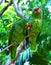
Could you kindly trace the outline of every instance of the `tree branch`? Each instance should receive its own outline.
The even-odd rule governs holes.
[[[24,15],[21,9],[22,8],[19,8],[18,4],[20,3],[15,0],[13,0],[14,7],[17,15],[20,17],[24,17]],[[19,1],[20,1],[21,0],[19,0]]]
[[[2,15],[12,3],[11,1],[7,4],[8,5],[4,7],[0,12],[0,16],[2,16]]]
[[[17,59],[18,59],[20,53],[23,49],[24,48],[25,48],[27,44],[25,38],[20,44],[17,49],[16,52],[16,58],[10,62],[12,63],[10,64],[14,64]]]
[[[0,0],[0,6],[2,4],[3,0]]]
[[[2,50],[1,49],[0,54],[11,47],[16,45],[16,43],[12,43],[14,44],[11,44]]]

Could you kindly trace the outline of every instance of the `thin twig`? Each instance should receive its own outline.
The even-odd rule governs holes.
[[[16,46],[17,45],[16,42],[12,44],[11,44],[5,48],[1,51],[0,52],[1,53],[9,48],[13,46]],[[34,34],[32,31],[32,33],[26,36],[25,36],[24,40],[25,39],[33,35],[36,35],[35,31]]]
[[[15,46],[16,44],[17,43],[12,43],[14,44],[11,44],[5,48],[1,51],[0,52],[1,54],[3,52],[12,46]]]
[[[2,16],[2,15],[12,3],[11,0],[0,12],[0,16]]]

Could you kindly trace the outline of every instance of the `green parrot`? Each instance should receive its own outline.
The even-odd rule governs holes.
[[[22,20],[13,24],[10,30],[9,34],[8,45],[12,44],[16,42],[17,44],[16,45],[11,47],[10,49],[9,47],[10,51],[10,55],[11,59],[17,58],[16,57],[16,50],[18,46],[24,38],[25,36],[25,32],[27,32],[23,30],[25,30],[25,28],[27,21],[23,19]]]
[[[36,33],[34,35],[29,38],[31,43],[30,42],[30,47],[32,51],[32,52],[36,51],[36,43],[37,37],[41,31],[42,27],[42,24],[43,14],[42,10],[38,7],[36,7],[35,9],[34,7],[30,20],[30,22],[32,25],[31,29],[29,31],[29,35],[32,31],[32,33]]]
[[[29,18],[28,20],[24,19],[24,18],[18,22],[14,23],[11,28],[10,30],[8,42],[9,45],[14,43],[15,42],[18,44],[16,46],[12,46],[10,49],[10,53],[11,59],[15,59],[16,57],[16,49],[22,40],[24,39],[26,35],[31,35],[29,34],[35,33],[35,34],[29,37],[29,39],[31,43],[30,44],[30,48],[32,51],[33,52],[36,48],[36,39],[38,35],[41,30],[42,26],[42,12],[40,8],[39,7],[35,7],[32,12],[32,13]],[[28,39],[28,38],[27,37],[27,39]]]

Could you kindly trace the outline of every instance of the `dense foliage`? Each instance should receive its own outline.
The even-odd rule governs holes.
[[[51,1],[49,0],[24,0],[26,1],[22,0],[20,2],[20,6],[23,10],[23,14],[24,12],[27,16],[28,13],[28,15],[32,13],[31,12],[32,8],[36,6],[37,5],[41,7],[43,12],[43,17],[42,30],[37,38],[37,46],[36,44],[37,48],[37,52],[33,54],[33,56],[30,60],[31,63],[36,64],[37,62],[37,65],[39,64],[42,65],[48,65],[48,62],[50,65],[51,61],[51,3],[50,5]],[[13,5],[11,6],[6,10],[2,16],[0,16],[0,51],[5,48],[8,44],[8,36],[10,28],[14,22],[16,22],[20,20],[20,19],[16,14],[14,10]],[[0,65],[3,65],[4,63],[4,61],[5,63],[8,57],[8,53],[9,52],[5,51],[4,52],[0,54]],[[0,12],[4,6],[5,5],[7,4],[5,3],[0,6]]]

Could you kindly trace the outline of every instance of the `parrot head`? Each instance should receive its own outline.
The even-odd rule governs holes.
[[[35,7],[34,9],[33,7],[33,10],[32,14],[35,15],[40,14],[41,11],[39,7]]]
[[[33,18],[41,18],[42,14],[41,16],[42,12],[42,9],[39,7],[34,7],[32,13]]]
[[[34,9],[35,14],[36,13],[40,13],[40,11],[39,7],[38,7]]]

